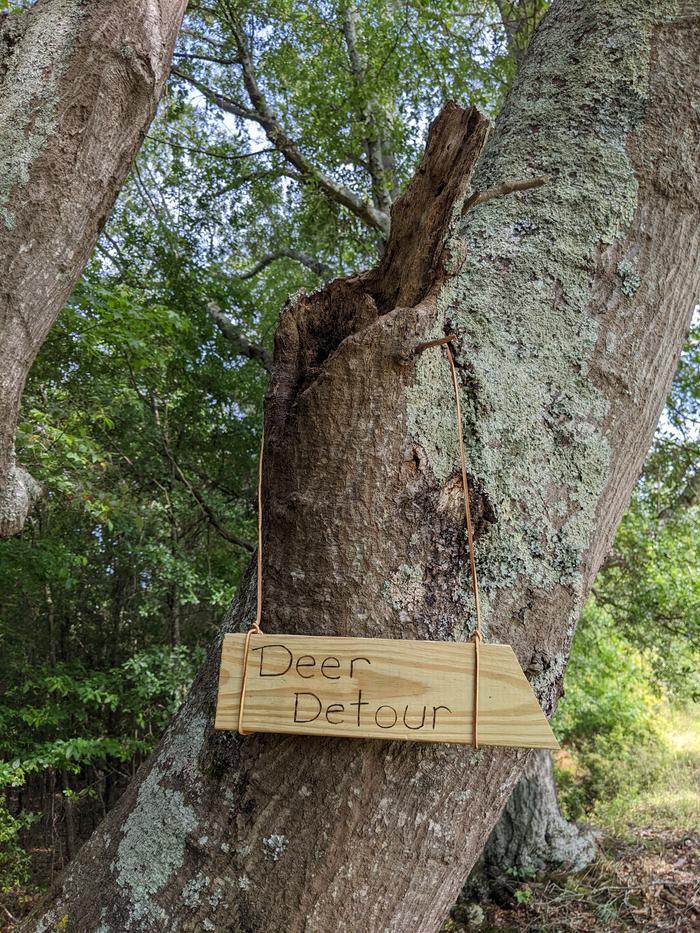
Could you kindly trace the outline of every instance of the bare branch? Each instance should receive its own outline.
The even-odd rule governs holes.
[[[303,182],[303,177],[290,169],[279,168],[255,173],[235,178],[230,184],[226,185],[212,194],[212,199],[218,198],[230,193],[242,187],[247,184],[266,178],[276,179],[283,177],[289,177],[296,181]]]
[[[507,180],[492,188],[481,191],[475,191],[465,202],[462,209],[462,215],[474,207],[495,198],[504,196],[513,193],[538,188],[546,184],[551,180],[549,176],[539,176],[530,179],[512,180]]]
[[[377,117],[377,101],[370,97],[365,104],[360,106],[359,116],[367,131],[363,140],[371,178],[375,205],[386,214],[390,213],[392,200],[388,187],[385,169],[386,165]],[[357,38],[357,9],[351,2],[342,9],[343,30],[357,94],[363,95],[363,86],[367,84],[366,62],[359,50]]]
[[[255,550],[254,545],[229,531],[223,526],[214,512],[204,498],[200,494],[194,485],[190,482],[169,450],[170,449],[166,449],[166,454],[170,460],[176,474],[186,487],[210,523],[221,537],[229,543],[233,544],[251,553]]]
[[[209,62],[228,67],[234,66],[241,63],[237,59],[225,59],[214,56],[210,56],[206,55],[189,53],[175,53],[174,58],[178,60],[193,60]]]
[[[658,520],[660,527],[664,526],[673,518],[676,513],[689,509],[696,505],[700,502],[700,468],[690,478],[687,483],[676,497],[673,502],[661,510],[658,515]]]
[[[237,161],[261,155],[273,153],[277,151],[275,148],[268,148],[230,155],[219,153],[214,150],[201,148],[187,145],[175,140],[171,140],[158,136],[147,134],[147,138],[168,146],[186,151],[209,156],[218,159],[225,161]]]
[[[514,0],[514,2],[504,2],[504,0],[495,0],[495,4],[498,9],[505,33],[509,52],[513,55],[517,67],[520,66],[531,37],[540,18],[544,14],[545,4],[540,0]]]
[[[197,489],[189,480],[179,464],[173,452],[168,438],[168,434],[161,421],[157,401],[153,398],[147,400],[141,395],[142,400],[150,407],[160,434],[164,452],[178,478],[185,486],[205,517],[223,539],[251,553],[254,551],[254,545],[229,531],[223,526],[215,513]]]
[[[252,278],[276,260],[284,258],[291,259],[305,266],[320,276],[326,275],[332,271],[331,266],[317,259],[304,251],[297,251],[289,249],[282,249],[264,255],[255,265],[245,272],[240,274],[241,279],[246,280]]]
[[[262,120],[256,112],[247,108],[239,102],[210,88],[202,82],[190,75],[174,67],[170,72],[190,84],[202,93],[204,97],[226,112],[245,119],[249,119],[262,124]]]
[[[331,200],[347,208],[371,228],[388,235],[390,227],[390,217],[388,213],[373,206],[346,186],[338,183],[311,163],[287,133],[277,116],[271,108],[257,81],[251,56],[240,24],[232,20],[231,26],[240,60],[244,85],[251,103],[252,109],[233,99],[216,91],[189,75],[173,68],[173,73],[194,86],[208,99],[225,111],[242,118],[255,121],[263,128],[269,141],[275,146],[301,175],[306,183],[317,185]]]
[[[269,373],[272,368],[272,357],[269,351],[261,345],[249,341],[240,330],[221,310],[215,302],[212,300],[207,303],[207,310],[223,336],[232,344],[238,354],[256,361]]]

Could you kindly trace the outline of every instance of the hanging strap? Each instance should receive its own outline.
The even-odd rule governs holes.
[[[258,470],[258,489],[257,554],[256,618],[249,628],[245,639],[242,681],[239,706],[238,733],[244,735],[250,734],[243,726],[244,706],[248,675],[248,659],[251,636],[262,634],[262,597],[263,511],[263,462],[264,440],[264,427],[262,428]]]
[[[475,657],[475,668],[473,702],[473,747],[478,748],[479,685],[480,675],[480,644],[482,639],[481,624],[481,615],[472,520],[470,504],[470,491],[466,466],[458,377],[450,344],[455,340],[455,334],[424,343],[414,349],[414,354],[433,347],[444,346],[451,374],[455,405],[456,423],[460,460],[463,495],[468,543],[470,572],[475,608],[476,624],[471,639],[474,643]]]
[[[414,353],[433,347],[444,345],[451,374],[455,403],[456,421],[460,458],[462,485],[468,542],[470,572],[475,605],[476,621],[475,630],[471,636],[475,651],[475,669],[473,703],[473,747],[478,748],[479,681],[480,677],[480,660],[479,649],[482,636],[481,631],[481,616],[472,521],[470,505],[470,492],[466,465],[458,377],[450,344],[455,338],[454,334],[450,336],[419,345],[414,349]],[[244,706],[248,675],[248,659],[251,636],[262,634],[262,605],[263,469],[264,434],[263,428],[259,457],[258,478],[257,566],[256,611],[255,621],[250,625],[245,639],[242,681],[239,708],[238,732],[243,735],[250,734],[243,726]]]

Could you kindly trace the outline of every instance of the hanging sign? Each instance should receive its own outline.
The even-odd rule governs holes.
[[[475,698],[478,705],[478,744],[485,745],[559,748],[558,744],[511,647],[468,643],[290,635],[254,634],[249,641],[242,731],[469,744],[475,744]],[[245,657],[245,634],[232,634],[224,637],[215,729],[238,730]],[[478,693],[475,693],[475,655],[479,655]]]
[[[558,748],[558,744],[510,645],[482,645],[481,615],[457,372],[450,346],[454,335],[420,344],[413,352],[444,346],[452,378],[476,627],[470,643],[263,634],[262,630],[263,534],[263,444],[260,453],[258,492],[257,617],[246,634],[226,635],[223,644],[215,728],[243,733],[264,732],[330,736],[483,745]]]

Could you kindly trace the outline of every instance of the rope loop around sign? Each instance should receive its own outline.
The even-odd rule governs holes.
[[[433,347],[444,346],[449,364],[454,395],[457,433],[459,450],[462,486],[468,543],[470,572],[475,609],[475,629],[471,637],[475,651],[475,670],[473,700],[473,747],[478,748],[479,691],[480,669],[480,644],[482,640],[480,599],[479,595],[473,527],[470,503],[470,490],[466,465],[458,376],[451,347],[452,342],[456,339],[454,334],[419,345],[414,350],[414,354]]]
[[[475,630],[471,637],[474,643],[475,653],[475,668],[473,706],[473,747],[478,748],[479,683],[480,677],[480,644],[482,639],[481,624],[481,615],[474,540],[470,501],[470,491],[466,463],[460,401],[458,377],[450,344],[455,336],[450,336],[445,346],[448,361],[451,373],[455,402],[457,430],[467,533],[468,541],[470,570],[475,607]]]
[[[256,598],[256,615],[255,620],[250,626],[245,637],[242,681],[239,705],[238,733],[242,735],[250,734],[243,726],[244,703],[245,699],[248,675],[248,659],[251,636],[262,634],[262,594],[263,524],[263,463],[264,441],[264,425],[261,435],[258,469],[258,494],[257,498],[258,508],[257,533],[257,575]]]
[[[470,491],[466,464],[458,376],[450,344],[456,339],[451,335],[420,345],[414,349],[414,353],[436,346],[444,346],[450,370],[454,395],[456,420],[469,555],[469,564],[475,608],[475,630],[471,637],[475,651],[475,668],[473,702],[473,747],[478,749],[479,687],[480,671],[481,615],[470,499]],[[248,659],[251,636],[262,634],[262,580],[263,528],[263,469],[264,427],[261,438],[258,471],[257,571],[256,602],[256,618],[247,631],[244,646],[243,671],[239,707],[238,732],[242,735],[251,734],[243,727],[244,707],[248,675]]]

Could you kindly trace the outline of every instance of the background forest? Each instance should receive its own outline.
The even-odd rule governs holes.
[[[254,549],[256,472],[262,408],[277,316],[288,295],[371,265],[380,256],[392,206],[420,159],[428,124],[445,99],[474,104],[494,118],[545,2],[267,0],[191,2],[164,101],[80,284],[50,335],[27,383],[17,454],[46,490],[23,534],[0,543],[0,894],[8,929],[74,853],[119,795],[176,710]],[[582,617],[554,726],[563,747],[555,762],[563,815],[590,822],[604,833],[602,863],[634,840],[645,854],[686,849],[699,828],[700,709],[700,324],[691,331],[672,392],[636,492]],[[560,911],[582,902],[608,927],[647,902],[617,894],[600,866],[585,880],[559,879],[555,888],[522,866],[512,866],[508,923],[535,923],[541,904]],[[446,927],[481,922],[477,914],[457,911]]]

